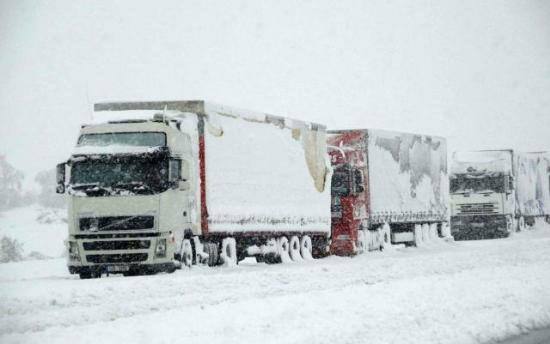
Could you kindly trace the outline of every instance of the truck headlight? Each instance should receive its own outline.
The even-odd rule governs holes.
[[[70,241],[68,243],[68,249],[69,259],[72,260],[80,261],[80,258],[78,245],[76,242]]]
[[[165,257],[166,255],[166,239],[158,239],[157,242],[155,252],[155,256],[158,257]]]

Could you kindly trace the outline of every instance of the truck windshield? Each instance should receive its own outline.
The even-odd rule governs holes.
[[[145,157],[111,156],[98,159],[89,159],[73,162],[71,170],[71,176],[70,189],[74,191],[80,191],[90,196],[101,196],[133,193],[134,194],[155,194],[166,190],[168,186],[168,157],[150,156]]]
[[[348,196],[350,193],[350,172],[349,168],[341,167],[336,169],[335,168],[332,178],[331,188],[334,195],[344,196]]]
[[[77,146],[109,146],[113,145],[136,146],[145,146],[149,147],[166,146],[166,134],[161,132],[118,132],[114,133],[100,133],[84,134],[79,137],[77,144]]]
[[[504,193],[506,190],[506,180],[504,175],[496,176],[470,176],[460,175],[450,180],[450,189],[451,193],[476,192],[489,192]]]

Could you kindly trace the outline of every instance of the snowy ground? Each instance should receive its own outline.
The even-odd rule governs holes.
[[[501,240],[433,244],[429,246],[373,253],[353,258],[334,257],[308,262],[271,266],[246,262],[235,268],[217,268],[197,267],[181,270],[173,274],[133,277],[113,277],[82,281],[68,274],[63,258],[0,264],[0,343],[68,342],[111,343],[119,342],[152,343],[449,343],[487,343],[532,329],[550,327],[550,228],[545,227]]]

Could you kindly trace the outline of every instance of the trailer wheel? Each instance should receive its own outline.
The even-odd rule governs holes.
[[[300,249],[301,247],[299,238],[296,236],[292,236],[289,243],[289,249],[290,257],[292,261],[301,261],[302,257],[300,253]]]
[[[222,241],[222,247],[221,258],[225,266],[236,266],[238,261],[237,257],[236,240],[233,238],[224,238]]]
[[[281,263],[281,260],[279,252],[279,245],[278,240],[274,238],[269,238],[266,242],[264,246],[264,251],[262,255],[263,259],[263,261],[267,264],[276,264]]]
[[[422,236],[422,240],[424,243],[429,242],[430,238],[429,232],[430,228],[429,229],[429,224],[425,223],[421,225]]]
[[[300,250],[302,258],[306,260],[311,260],[313,259],[312,252],[313,251],[312,242],[311,238],[307,235],[306,235],[301,238],[300,245]]]
[[[365,249],[364,247],[365,253],[367,253],[371,250],[374,245],[373,244],[373,234],[370,230],[366,229],[364,229],[363,232],[364,232],[365,244]]]
[[[191,240],[188,239],[184,239],[182,243],[182,250],[181,254],[182,264],[188,267],[191,267],[193,259],[193,251],[192,247]]]
[[[430,240],[434,241],[435,240],[439,238],[438,231],[438,227],[437,223],[433,223],[429,225],[430,235]]]
[[[358,230],[357,233],[357,254],[362,254],[366,252],[367,250],[367,244],[364,231],[362,230]]]
[[[388,223],[384,223],[381,227],[381,250],[387,247],[391,246],[391,228],[389,224]]]
[[[79,278],[82,279],[91,279],[92,277],[92,273],[89,271],[85,271],[87,272],[80,272],[79,274]]]
[[[283,236],[279,238],[277,242],[278,246],[278,252],[282,263],[287,263],[291,261],[289,254],[290,248],[289,242],[287,238]]]
[[[219,257],[218,246],[216,243],[212,242],[206,242],[203,244],[203,248],[205,252],[208,256],[205,261],[209,267],[218,265]]]
[[[522,216],[518,219],[517,224],[517,231],[524,231],[526,229],[525,220],[523,216]]]
[[[422,245],[422,228],[420,224],[415,224],[414,227],[414,245],[418,247]]]

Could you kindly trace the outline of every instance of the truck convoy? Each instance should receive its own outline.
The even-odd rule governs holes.
[[[420,245],[424,242],[448,235],[448,206],[449,202],[446,139],[439,137],[387,131],[374,129],[328,131],[328,147],[333,169],[331,214],[332,222],[332,235],[331,254],[349,255],[381,248],[387,245],[400,243]]]
[[[328,253],[330,232],[330,167],[327,156],[325,127],[321,125],[221,106],[201,101],[102,103],[94,105],[96,117],[106,112],[112,120],[99,124],[82,126],[75,150],[67,162],[58,165],[58,193],[69,192],[68,224],[68,267],[70,272],[84,278],[100,277],[102,272],[133,274],[162,271],[173,272],[180,262],[186,265],[196,263],[233,265],[248,255],[269,263],[323,256]]]
[[[108,102],[95,104],[94,113],[98,123],[82,126],[75,149],[69,159],[57,167],[57,192],[68,193],[68,270],[82,278],[100,277],[103,272],[129,275],[161,271],[172,272],[182,265],[200,264],[215,265],[233,265],[248,256],[270,263],[302,260],[329,255],[353,255],[401,243],[416,245],[448,235],[449,204],[446,141],[440,137],[368,129],[327,131],[323,125],[217,105],[202,101]]]
[[[514,150],[493,150],[466,152],[455,152],[452,157],[453,163],[450,183],[451,201],[451,228],[452,234],[456,240],[467,240],[508,237],[513,231],[522,230],[540,220],[550,221],[550,152],[534,152],[526,153],[513,151]]]

